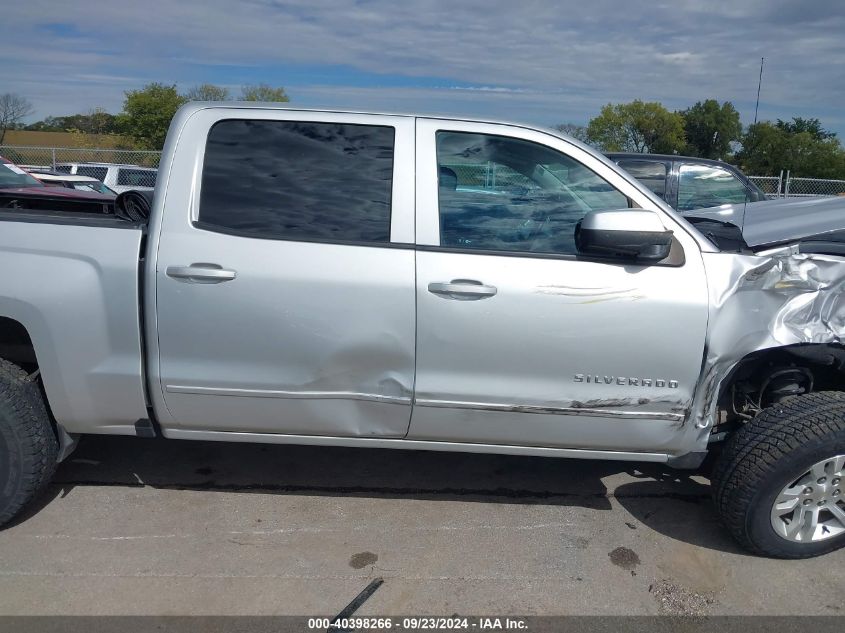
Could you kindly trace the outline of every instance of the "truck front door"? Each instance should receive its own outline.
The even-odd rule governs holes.
[[[707,285],[697,241],[643,192],[609,166],[582,149],[550,135],[508,126],[419,119],[417,126],[417,370],[415,400],[409,439],[629,451],[670,451],[679,442],[702,362],[708,312]],[[589,259],[578,254],[574,241],[577,222],[590,210],[653,208],[676,239],[670,257],[656,265],[639,265],[630,261]]]
[[[154,314],[156,322],[151,371],[155,379],[165,433],[204,431],[369,437],[405,436],[410,419],[414,372],[413,118],[245,109],[199,110],[184,125],[167,179],[155,270]]]

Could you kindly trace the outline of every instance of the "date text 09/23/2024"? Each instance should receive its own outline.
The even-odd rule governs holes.
[[[455,630],[527,630],[527,622],[524,618],[504,617],[463,617],[459,616],[447,617],[420,616],[414,617],[374,617],[350,617],[341,619],[315,618],[308,618],[308,630],[333,631],[366,630],[427,630],[432,631]]]

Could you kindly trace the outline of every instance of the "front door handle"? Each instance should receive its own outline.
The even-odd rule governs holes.
[[[236,271],[224,269],[217,264],[196,263],[189,266],[170,266],[166,268],[166,275],[180,281],[195,283],[215,284],[236,279]]]
[[[493,286],[485,285],[481,282],[476,280],[462,279],[455,279],[450,282],[433,282],[428,284],[428,291],[448,298],[466,300],[476,300],[494,296],[497,294],[497,288]]]

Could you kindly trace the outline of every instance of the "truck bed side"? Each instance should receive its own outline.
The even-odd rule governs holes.
[[[50,406],[55,418],[70,433],[92,432],[135,435],[135,422],[147,417],[142,363],[139,315],[139,259],[143,238],[142,227],[114,218],[84,218],[48,216],[24,212],[2,211],[0,220],[0,317],[16,321],[26,328],[33,345]]]

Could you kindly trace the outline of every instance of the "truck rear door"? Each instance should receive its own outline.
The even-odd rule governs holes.
[[[150,368],[160,389],[162,426],[171,431],[229,431],[301,435],[403,437],[410,419],[414,374],[415,291],[413,205],[414,119],[409,117],[219,108],[198,111],[184,124],[166,182],[155,273],[156,366]]]

